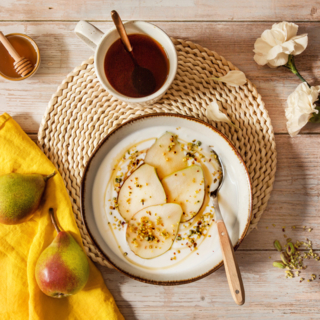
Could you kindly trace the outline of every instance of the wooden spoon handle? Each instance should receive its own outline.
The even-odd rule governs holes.
[[[16,62],[21,60],[21,59],[20,55],[19,55],[11,44],[8,40],[3,34],[0,30],[0,40],[5,47]]]
[[[220,220],[221,221],[217,221],[217,225],[220,242],[223,255],[224,264],[228,282],[231,293],[235,302],[239,305],[243,305],[245,301],[245,294],[241,274],[235,258],[233,247],[229,238],[227,230],[224,222]]]
[[[132,51],[132,47],[131,45],[125,29],[124,27],[121,19],[117,12],[114,10],[112,11],[111,12],[111,16],[117,29],[121,39],[128,52],[130,52]]]

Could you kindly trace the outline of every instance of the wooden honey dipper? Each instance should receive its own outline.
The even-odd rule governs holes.
[[[14,63],[14,67],[17,73],[23,77],[24,77],[30,73],[34,68],[34,67],[31,62],[27,59],[19,55],[11,44],[1,31],[0,32],[0,40],[2,44],[3,44],[15,61]]]

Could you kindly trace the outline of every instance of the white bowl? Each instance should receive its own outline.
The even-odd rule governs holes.
[[[115,218],[122,219],[118,211],[109,216],[110,198],[106,188],[119,153],[138,142],[146,139],[157,138],[167,131],[173,132],[186,141],[190,141],[194,139],[202,141],[202,150],[208,150],[212,145],[221,158],[226,171],[224,183],[219,193],[219,204],[232,244],[237,248],[244,238],[250,224],[252,211],[252,192],[249,174],[241,157],[229,140],[219,131],[203,121],[186,116],[167,113],[146,115],[130,120],[108,134],[92,154],[84,172],[81,187],[81,209],[83,221],[92,240],[97,249],[115,268],[133,279],[159,285],[175,285],[187,283],[203,278],[218,269],[222,264],[222,253],[215,223],[208,232],[209,236],[204,240],[191,255],[183,256],[186,248],[180,247],[183,241],[175,243],[171,249],[162,255],[153,259],[143,259],[136,256],[130,250],[126,242],[125,229],[115,233],[111,230]],[[178,255],[176,260],[169,260],[177,249],[181,249],[181,254]],[[151,144],[154,140],[145,142]],[[122,252],[128,252],[125,257]]]

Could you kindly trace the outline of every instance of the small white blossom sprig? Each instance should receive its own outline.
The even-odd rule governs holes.
[[[235,87],[239,86],[244,85],[247,81],[245,74],[241,71],[237,70],[231,70],[233,71],[229,71],[226,75],[219,78],[214,77],[208,78],[211,79],[211,80],[223,82],[231,86],[235,86]]]
[[[291,95],[287,98],[287,107],[285,111],[287,120],[287,128],[291,137],[296,136],[303,127],[309,122],[313,122],[320,123],[320,102],[319,100],[320,86],[312,87],[308,83],[301,75],[296,68],[294,57],[302,53],[306,48],[308,44],[308,34],[297,35],[298,29],[298,25],[287,22],[275,23],[270,30],[266,30],[262,33],[261,37],[257,39],[254,45],[254,60],[260,65],[267,65],[272,68],[276,68],[282,66],[288,69],[297,76],[303,83],[299,85]]]
[[[245,74],[241,71],[237,70],[231,70],[224,76],[218,78],[214,77],[208,78],[210,80],[218,81],[223,82],[229,85],[229,86],[236,87],[244,85],[247,81]],[[238,129],[238,127],[233,124],[230,119],[227,115],[220,111],[220,107],[218,101],[214,99],[207,107],[206,112],[206,117],[210,120],[212,120],[218,122],[224,122]]]
[[[206,117],[210,120],[212,120],[218,122],[224,122],[232,126],[237,129],[240,129],[234,124],[233,124],[229,117],[227,115],[220,111],[220,102],[214,99],[207,107],[206,112]]]

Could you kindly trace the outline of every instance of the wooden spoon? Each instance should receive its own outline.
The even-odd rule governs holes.
[[[235,302],[239,305],[243,305],[245,302],[245,292],[241,275],[235,256],[232,243],[231,242],[222,215],[220,211],[218,200],[218,193],[222,186],[225,177],[225,173],[224,166],[218,154],[212,149],[211,150],[214,154],[216,159],[219,163],[221,168],[221,178],[218,186],[215,190],[210,190],[210,196],[215,212],[215,219],[217,226],[218,234],[223,255],[223,259],[228,282],[231,294]]]
[[[31,62],[27,59],[19,55],[11,44],[1,31],[0,32],[0,40],[2,44],[3,44],[10,54],[14,59],[15,60],[14,65],[16,72],[23,77],[29,74],[34,68],[34,67]]]
[[[156,82],[153,73],[149,69],[141,67],[136,60],[133,53],[133,49],[130,42],[127,34],[120,17],[114,9],[111,13],[111,16],[113,20],[121,39],[124,46],[129,53],[132,60],[134,64],[134,69],[131,76],[132,82],[134,87],[138,93],[146,96],[152,94],[156,86]]]

